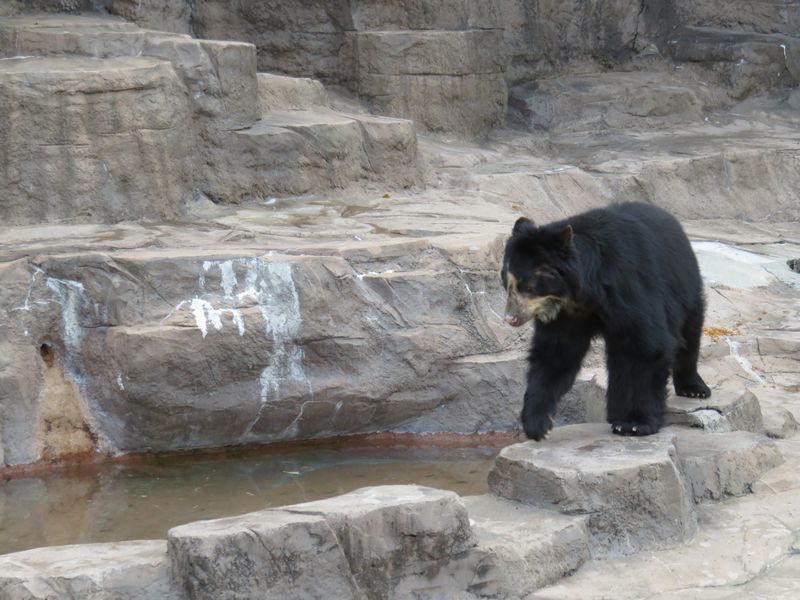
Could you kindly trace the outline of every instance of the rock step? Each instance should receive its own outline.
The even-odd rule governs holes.
[[[477,547],[471,552],[479,558],[475,570],[478,578],[469,590],[481,596],[509,598],[522,598],[539,588],[557,581],[578,569],[589,557],[589,536],[585,516],[568,516],[488,495],[463,498],[473,531],[477,539]]]
[[[156,540],[47,547],[0,556],[0,597],[9,600],[43,600],[55,598],[95,598],[99,599],[124,598],[130,600],[150,600],[156,598],[167,600],[177,600],[184,595],[172,587],[166,550],[168,546],[164,540]]]
[[[730,88],[732,97],[739,98],[749,95],[766,92],[773,88],[795,86],[800,80],[800,38],[772,33],[764,33],[709,27],[686,27],[676,32],[667,43],[668,54],[677,62],[699,63],[722,76],[725,84]]]
[[[644,438],[625,438],[611,434],[608,425],[586,424],[560,427],[553,430],[548,441],[541,443],[530,442],[508,446],[501,451],[489,476],[490,491],[502,497],[527,504],[556,509],[565,514],[588,515],[587,525],[591,534],[591,550],[594,557],[630,554],[645,549],[662,548],[686,542],[697,529],[693,508],[675,460],[675,433],[667,430]]]
[[[529,128],[563,131],[604,128],[625,128],[636,127],[655,128],[702,120],[703,109],[712,94],[708,89],[663,72],[634,71],[630,72],[610,72],[563,76],[545,79],[512,88],[509,95],[509,122]]]
[[[358,93],[377,113],[412,119],[422,129],[433,131],[451,131],[469,135],[482,135],[505,122],[507,103],[507,88],[504,75],[503,34],[502,29],[470,29],[461,31],[443,30],[371,31],[354,33],[358,76]]]
[[[623,438],[611,435],[607,425],[583,424],[554,428],[549,440],[541,443],[529,442],[503,448],[489,476],[490,491],[502,497],[540,507],[553,508],[570,515],[587,515],[593,557],[631,554],[641,550],[665,548],[687,541],[697,528],[693,502],[748,493],[764,472],[782,463],[783,459],[775,444],[765,438],[746,432],[711,434],[679,428],[668,428],[655,435],[642,438]]]
[[[308,78],[293,77],[269,73],[258,73],[258,94],[260,114],[271,111],[302,110],[308,110],[320,107],[327,107],[329,102],[326,90],[320,81]]]
[[[666,424],[670,424],[701,428],[711,432],[742,431],[763,433],[764,425],[760,404],[754,393],[740,385],[729,382],[725,382],[713,390],[710,399],[694,399],[671,395],[668,400],[664,418]]]
[[[283,195],[298,195],[333,188],[342,188],[359,179],[376,179],[389,188],[393,186],[408,187],[417,182],[417,142],[413,123],[407,120],[337,113],[320,107],[315,110],[272,110],[263,114],[261,119],[252,127],[233,132],[230,151],[233,156],[243,157],[245,168],[238,176],[243,180],[239,184],[243,192],[254,196]]]
[[[363,489],[325,500],[267,510],[224,519],[198,522],[174,528],[169,532],[169,554],[175,575],[191,598],[218,598],[231,590],[237,590],[237,597],[276,599],[416,597],[420,594],[441,595],[466,588],[474,575],[465,562],[475,543],[465,506],[455,493],[417,486],[380,486]]]
[[[114,19],[63,15],[39,15],[6,19],[0,22],[0,56],[37,56],[3,61],[0,74],[5,80],[1,98],[15,120],[12,132],[20,132],[18,162],[0,176],[0,217],[15,224],[68,219],[110,221],[175,217],[186,195],[199,191],[219,202],[238,202],[243,199],[325,192],[372,180],[387,187],[407,187],[418,183],[417,142],[412,122],[361,115],[339,116],[329,110],[326,92],[318,81],[256,73],[255,46],[245,43],[194,39],[184,35],[145,30]],[[57,86],[34,96],[28,86],[40,64],[58,65],[59,76],[71,68],[76,78],[85,77],[95,96],[58,94]],[[113,123],[130,121],[131,148],[109,152],[103,118],[99,123],[85,114],[96,108],[119,116]],[[130,76],[126,67],[104,79],[83,72],[115,67],[101,60],[136,60],[157,70],[162,81],[142,83]],[[50,140],[62,130],[83,134],[77,147],[71,140]],[[53,203],[51,190],[58,190],[64,197]],[[124,157],[124,165],[116,165],[117,156]]]
[[[141,29],[129,23],[112,18],[87,16],[57,15],[31,15],[0,20],[0,56],[86,56],[95,58],[150,57],[169,61],[189,92],[189,100],[192,106],[204,119],[213,121],[215,128],[234,129],[250,125],[258,118],[255,46],[233,41],[199,40],[185,35]]]
[[[41,365],[40,345],[50,343],[57,359],[73,365],[86,384],[80,391],[92,401],[93,430],[117,452],[224,446],[377,431],[420,431],[434,421],[452,432],[504,430],[516,423],[524,376],[524,358],[513,355],[495,356],[511,344],[514,334],[491,312],[502,294],[494,271],[467,263],[469,250],[437,249],[431,240],[357,242],[350,231],[368,234],[350,224],[338,242],[330,237],[331,225],[317,228],[301,205],[276,224],[241,242],[237,250],[221,240],[232,233],[226,228],[174,230],[179,239],[192,240],[193,247],[166,247],[166,240],[144,226],[122,243],[148,247],[116,251],[94,247],[64,254],[42,258],[35,267],[20,259],[0,269],[11,307],[20,307],[3,342],[17,346],[7,377],[16,382],[41,376],[27,364]],[[7,464],[35,462],[46,444],[34,438],[42,414],[33,401],[31,412],[20,411],[7,419],[3,437]],[[388,378],[373,375],[387,360],[396,365]],[[24,389],[39,398],[38,378]],[[92,228],[87,228],[93,238],[113,237]],[[483,238],[477,248],[490,244],[495,234]],[[318,246],[300,245],[309,235]],[[273,211],[260,209],[258,216],[271,215]],[[297,254],[286,253],[287,243]]]
[[[780,465],[784,460],[775,443],[759,435],[745,432],[737,432],[708,434],[695,430],[678,430],[676,443],[680,467],[690,493],[696,502],[709,499],[716,500],[726,496],[737,496],[752,492],[752,486],[765,472]]]
[[[19,58],[0,61],[0,104],[3,114],[5,168],[0,176],[0,216],[5,222],[58,221],[79,217],[102,221],[126,219],[171,218],[176,217],[184,188],[189,184],[191,166],[186,159],[191,147],[191,111],[185,99],[182,84],[169,62],[153,58],[126,58],[94,59],[74,56],[67,58]]]

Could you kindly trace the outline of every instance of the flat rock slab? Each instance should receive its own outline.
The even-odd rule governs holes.
[[[266,510],[234,517],[192,523],[174,528],[169,533],[169,552],[175,574],[189,596],[198,599],[235,598],[259,598],[280,600],[292,598],[358,598],[357,587],[343,551],[325,518],[320,515],[301,515],[279,510]]]
[[[380,486],[359,490],[329,499],[257,512],[230,518],[193,523],[169,531],[170,554],[177,575],[192,598],[343,598],[385,598],[399,588],[412,597],[421,590],[445,593],[456,585],[448,576],[447,567],[452,560],[465,557],[474,544],[466,510],[456,493],[416,486]]]
[[[746,432],[735,432],[710,434],[695,430],[678,430],[676,443],[681,468],[688,488],[695,501],[710,499],[716,500],[726,496],[736,496],[750,493],[755,482],[764,472],[783,463],[783,458],[775,443],[761,436]]]
[[[156,598],[168,600],[181,598],[178,592],[170,587],[170,582],[165,540],[153,541],[140,541],[48,547],[0,556],[0,597],[4,600],[29,600],[61,598],[90,598],[94,600],[144,600]]]
[[[726,431],[739,430],[757,433],[763,431],[764,423],[758,398],[750,391],[742,386],[726,383],[712,390],[712,396],[707,399],[696,399],[672,396],[668,399],[665,417],[665,424],[682,425],[716,431]]]
[[[447,562],[462,556],[474,546],[475,541],[471,531],[467,512],[458,495],[452,492],[412,485],[408,486],[381,486],[365,488],[333,498],[286,507],[287,511],[302,514],[323,515],[339,540],[359,587],[369,597],[384,597],[396,588],[402,589],[411,597],[436,591],[443,594],[453,589],[454,583],[446,579]],[[437,576],[444,576],[436,585],[430,584]]]
[[[516,501],[543,507],[552,507],[571,515],[588,514],[588,526],[592,536],[591,550],[594,557],[634,553],[644,549],[663,548],[686,541],[696,530],[696,522],[689,496],[678,469],[674,432],[663,431],[656,435],[640,438],[626,438],[611,434],[607,424],[585,424],[556,428],[548,441],[541,443],[530,442],[509,446],[501,451],[489,476],[490,489],[495,494]]]
[[[524,597],[539,588],[557,581],[579,568],[589,557],[589,535],[585,516],[566,516],[555,511],[542,509],[489,495],[463,498],[479,545],[472,553],[479,559],[474,568],[478,581],[473,583],[468,591],[484,596],[510,598]]]

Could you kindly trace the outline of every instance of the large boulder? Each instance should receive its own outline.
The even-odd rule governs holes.
[[[642,438],[629,438],[612,435],[607,425],[570,425],[554,429],[548,441],[542,443],[530,442],[510,446],[502,450],[488,478],[492,492],[508,499],[537,506],[553,508],[570,515],[588,515],[588,526],[592,536],[592,551],[595,556],[627,554],[650,548],[662,548],[681,543],[689,539],[697,528],[690,498],[678,468],[674,432],[668,431]]]
[[[220,520],[194,523],[172,529],[169,534],[170,553],[176,575],[192,598],[343,598],[414,597],[419,594],[445,594],[454,591],[449,575],[451,562],[465,557],[475,544],[465,507],[455,493],[415,486],[382,486],[363,489],[333,498]]]

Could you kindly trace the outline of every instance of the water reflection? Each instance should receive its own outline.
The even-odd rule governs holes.
[[[383,447],[379,448],[309,448],[241,454],[236,456],[206,456],[155,458],[133,465],[115,464],[49,474],[45,476],[12,479],[0,484],[0,554],[43,546],[134,539],[163,538],[170,527],[195,520],[228,516],[261,509],[329,497],[369,485],[413,483],[452,490],[463,495],[486,493],[486,478],[498,448],[433,448]]]

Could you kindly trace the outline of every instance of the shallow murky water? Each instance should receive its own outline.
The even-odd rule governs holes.
[[[0,554],[49,545],[142,539],[164,538],[169,527],[196,520],[228,516],[261,509],[329,497],[370,485],[414,483],[451,490],[463,495],[486,493],[487,476],[499,448],[394,447],[304,448],[242,453],[230,456],[191,456],[149,459],[135,464],[113,464],[72,469],[35,477],[19,477],[0,483]]]

